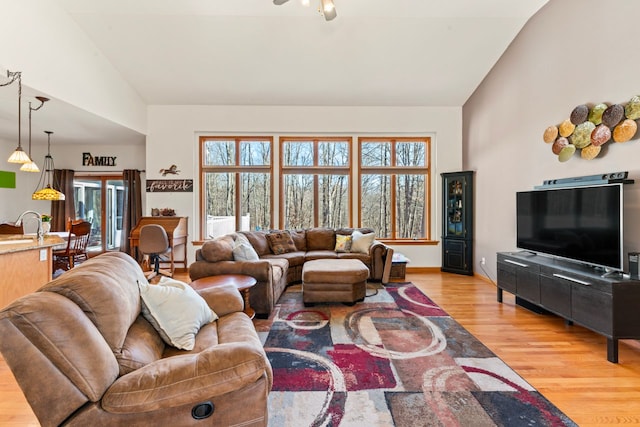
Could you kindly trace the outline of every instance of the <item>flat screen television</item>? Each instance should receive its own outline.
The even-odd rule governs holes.
[[[622,183],[605,185],[564,188],[554,188],[517,192],[517,247],[524,250],[560,257],[597,267],[619,271],[623,271],[623,194]]]

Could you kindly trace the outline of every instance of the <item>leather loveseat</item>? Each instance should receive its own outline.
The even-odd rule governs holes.
[[[267,399],[272,383],[272,369],[251,320],[243,311],[243,300],[236,288],[222,287],[200,291],[201,299],[187,286],[205,311],[212,309],[220,318],[205,324],[196,332],[193,350],[182,350],[166,344],[153,326],[140,312],[147,306],[141,302],[142,288],[137,283],[143,281],[147,289],[161,286],[147,284],[142,270],[132,258],[122,253],[107,253],[91,259],[48,283],[36,292],[18,299],[0,311],[0,350],[42,426],[73,425],[84,426],[217,425],[267,426]]]
[[[250,303],[258,317],[268,317],[279,298],[287,286],[302,281],[302,267],[306,261],[318,259],[359,259],[369,268],[369,281],[388,283],[394,249],[374,239],[366,251],[337,250],[337,236],[353,236],[354,232],[363,235],[371,235],[374,231],[368,228],[342,228],[338,229],[322,228],[311,228],[303,230],[286,231],[291,237],[294,247],[283,253],[274,253],[270,239],[274,235],[283,231],[244,231],[228,234],[205,242],[201,248],[196,250],[196,261],[189,266],[189,274],[192,281],[203,277],[226,274],[242,274],[254,277],[257,281],[256,285],[250,289]],[[256,253],[255,259],[238,259],[237,249],[241,246],[240,240],[248,242]]]

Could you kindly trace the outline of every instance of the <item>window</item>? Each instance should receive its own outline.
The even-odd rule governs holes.
[[[380,239],[399,241],[406,240],[430,240],[429,199],[430,178],[429,169],[430,138],[373,138],[359,137],[360,171],[359,177],[360,181],[360,226],[373,228]]]
[[[345,227],[349,225],[351,216],[350,181],[351,170],[350,165],[352,138],[304,138],[282,137],[281,141],[281,167],[281,191],[280,226],[284,229],[296,229],[314,227]]]
[[[270,229],[272,222],[271,186],[272,180],[272,137],[267,137],[201,137],[201,220],[202,238],[207,239],[226,234],[238,230],[251,230]]]

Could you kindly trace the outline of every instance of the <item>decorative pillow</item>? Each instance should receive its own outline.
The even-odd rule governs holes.
[[[233,251],[233,256],[234,260],[241,261],[254,261],[260,259],[257,253],[245,235],[238,233],[234,244]]]
[[[375,234],[373,233],[364,234],[357,230],[355,230],[352,235],[352,241],[351,252],[358,252],[368,254],[371,246],[375,238]]]
[[[296,248],[292,238],[289,232],[285,230],[284,231],[273,232],[266,235],[266,237],[272,252],[277,255],[296,251]]]
[[[195,337],[202,326],[216,320],[218,317],[199,294],[186,283],[173,279],[162,277],[157,285],[151,285],[145,282],[138,281],[142,303],[141,311],[143,316],[158,332],[166,343],[180,349],[187,350],[193,350],[195,342]]]
[[[352,236],[350,235],[343,235],[337,234],[336,236],[336,240],[335,251],[338,252],[349,252],[351,251],[352,243]]]
[[[304,230],[289,230],[289,232],[291,236],[297,251],[305,251],[307,250],[306,239],[306,230],[302,229]]]
[[[218,238],[220,239],[209,240],[205,242],[201,248],[201,254],[204,259],[209,262],[230,261],[234,260],[233,247],[228,240],[222,238]]]

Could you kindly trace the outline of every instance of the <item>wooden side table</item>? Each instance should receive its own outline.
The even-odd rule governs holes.
[[[204,277],[191,282],[190,285],[193,289],[198,290],[205,289],[217,286],[228,285],[233,285],[239,290],[243,297],[244,303],[244,313],[248,315],[252,320],[255,316],[255,311],[250,307],[249,296],[249,290],[257,283],[256,279],[248,275],[230,274],[222,275]]]
[[[402,253],[394,252],[392,260],[392,264],[390,274],[390,278],[395,280],[404,281],[406,272],[406,266],[409,261]]]

